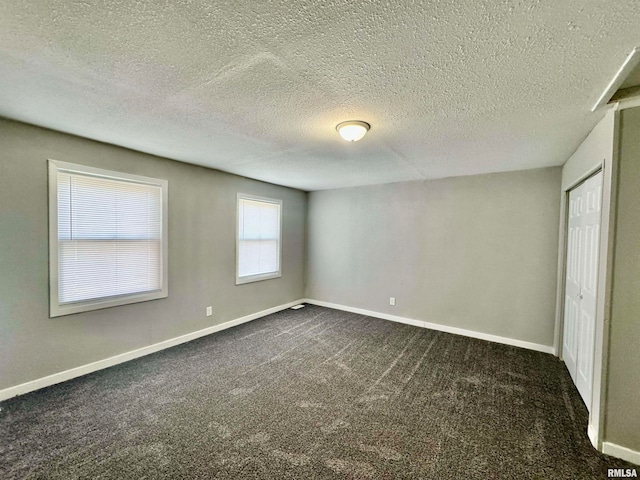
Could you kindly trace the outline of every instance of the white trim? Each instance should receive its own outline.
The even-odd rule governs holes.
[[[394,322],[407,324],[425,328],[425,322],[420,320],[372,311],[355,307],[352,307],[334,303],[310,299],[303,299],[304,303],[306,303],[339,310],[378,318],[392,321]]]
[[[556,304],[554,331],[554,347],[557,357],[563,360],[563,351],[562,347],[564,331],[563,332],[564,322],[564,295],[566,279],[566,252],[567,236],[566,227],[568,224],[568,211],[567,206],[569,192],[563,190],[561,195],[560,216],[558,253]]]
[[[640,465],[640,451],[633,450],[610,442],[603,442],[602,452],[607,455],[613,456],[619,458],[637,465]]]
[[[519,347],[551,354],[555,355],[555,351],[554,347],[525,341],[478,332],[461,328],[448,326],[384,313],[317,300],[309,299],[303,299],[304,302],[316,305],[364,315],[430,329],[498,343]]]
[[[1,390],[0,391],[0,401],[24,394],[97,371],[169,348],[223,330],[287,309],[302,302],[302,300],[298,300],[271,308],[187,334],[167,340],[148,346],[84,365]]]
[[[599,450],[598,448],[597,441],[598,441],[597,436],[597,432],[594,426],[590,424],[589,423],[587,430],[587,434],[590,441],[593,447]]]
[[[626,109],[633,108],[640,106],[640,95],[631,97],[622,99],[615,103],[615,110],[622,110]]]
[[[588,180],[588,179],[604,170],[605,165],[605,161],[604,159],[593,165],[591,168],[584,171],[582,175],[573,182],[567,185],[563,189],[563,193],[569,193]]]
[[[55,160],[48,158],[49,238],[49,314],[50,318],[146,301],[154,300],[168,297],[168,180],[160,179],[92,167]],[[130,294],[114,297],[105,297],[65,304],[59,303],[59,275],[58,250],[59,246],[58,229],[58,175],[60,171],[79,175],[103,178],[120,182],[125,182],[149,185],[160,188],[162,197],[161,202],[161,212],[162,226],[161,249],[162,262],[161,267],[162,282],[160,289],[156,290]]]
[[[620,86],[626,79],[629,74],[640,62],[640,52],[639,47],[635,47],[626,58],[619,70],[616,73],[606,88],[592,108],[592,112],[608,103]]]
[[[283,200],[264,197],[237,192],[236,197],[236,285],[241,285],[250,283],[282,277],[282,224]],[[251,200],[264,203],[274,204],[278,206],[278,220],[279,226],[278,235],[278,256],[277,271],[239,277],[239,260],[240,228],[240,200]]]

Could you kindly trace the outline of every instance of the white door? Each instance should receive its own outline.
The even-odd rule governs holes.
[[[602,171],[569,192],[569,214],[567,240],[567,258],[563,346],[563,357],[572,378],[588,409],[591,409],[594,350],[595,327],[601,208],[602,200]]]

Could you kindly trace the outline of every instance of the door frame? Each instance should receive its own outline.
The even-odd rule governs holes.
[[[618,157],[618,128],[619,116],[617,110],[614,114],[613,143],[610,157],[601,159],[583,170],[578,176],[562,187],[560,225],[559,234],[558,277],[556,311],[556,323],[554,343],[556,355],[562,359],[564,316],[564,299],[565,293],[568,216],[568,207],[569,192],[594,174],[603,171],[603,178],[600,244],[599,257],[594,345],[593,386],[588,427],[588,437],[595,448],[601,451],[604,437],[605,408],[606,404],[607,365],[609,342],[609,334],[613,257],[613,249],[608,247],[614,245],[615,204],[616,200]]]
[[[574,367],[576,369],[572,372],[567,361],[563,358],[565,345],[564,340],[564,336],[567,328],[566,317],[567,285],[569,282],[567,269],[569,260],[568,256],[569,244],[568,239],[565,235],[566,240],[564,248],[566,260],[563,290],[563,324],[558,332],[559,336],[562,340],[558,347],[558,356],[563,359],[583,400],[587,406],[588,410],[591,410],[593,397],[593,385],[591,385],[588,392],[581,390],[579,383],[580,383],[581,341],[584,338],[582,329],[584,326],[582,313],[583,313],[581,302],[578,307],[578,314],[575,339],[578,344],[574,353],[576,355]],[[604,173],[603,168],[598,168],[573,186],[568,186],[565,192],[567,205],[571,206],[572,196],[575,192],[594,178],[599,177],[600,191],[600,196],[598,210],[598,228],[601,228],[602,216],[602,185],[604,181]],[[593,347],[591,355],[592,367],[592,371],[591,380],[593,380],[593,366],[596,360],[593,356],[595,352],[595,339],[597,307],[599,289],[598,278],[596,277],[594,310],[591,312],[593,317]],[[571,213],[568,207],[565,217],[566,232],[567,234],[571,223]],[[600,267],[600,251],[598,250],[596,261],[598,268]],[[582,284],[584,279],[580,279],[580,299],[583,291]],[[600,248],[600,234],[595,242],[597,242]],[[579,258],[578,262],[582,263],[583,259]],[[587,242],[586,235],[584,241]]]

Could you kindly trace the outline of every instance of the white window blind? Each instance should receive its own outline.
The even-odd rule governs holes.
[[[267,199],[239,194],[238,199],[238,234],[237,257],[237,283],[245,283],[280,276],[280,251],[281,207],[283,203],[279,200]]]
[[[52,272],[56,277],[56,291],[52,297],[58,308],[57,314],[70,313],[166,296],[165,268],[166,246],[164,215],[165,181],[157,180],[155,184],[134,176],[114,177],[119,173],[88,169],[82,172],[82,167],[75,165],[74,169],[54,167],[56,200],[56,239],[57,272]]]

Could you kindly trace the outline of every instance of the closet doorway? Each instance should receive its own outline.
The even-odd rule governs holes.
[[[569,192],[566,256],[566,274],[564,312],[563,358],[571,376],[589,411],[592,403],[595,339],[595,327],[597,296],[603,175],[601,170],[589,178]]]

